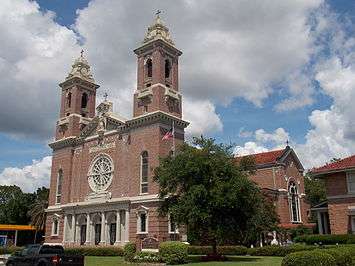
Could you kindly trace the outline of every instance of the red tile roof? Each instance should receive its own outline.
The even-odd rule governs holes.
[[[255,154],[247,155],[249,156],[253,156],[255,160],[255,164],[260,165],[258,164],[263,164],[276,163],[278,159],[282,156],[285,150],[286,149],[280,149],[282,150],[277,150],[266,152],[259,153]],[[242,156],[241,157],[237,157],[237,158],[241,158],[246,156]]]
[[[317,168],[313,168],[311,171],[312,174],[317,174],[324,173],[328,172],[333,171],[345,170],[351,168],[355,168],[355,155],[351,155],[353,156],[348,157],[332,163],[329,163],[323,166]]]

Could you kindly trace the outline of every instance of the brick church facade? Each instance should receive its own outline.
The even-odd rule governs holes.
[[[127,242],[131,241],[142,247],[147,239],[156,243],[169,240],[186,240],[186,234],[176,228],[168,217],[160,217],[157,211],[160,201],[158,197],[158,184],[152,181],[153,169],[159,165],[159,158],[169,155],[173,149],[184,141],[184,129],[188,126],[188,122],[182,120],[182,98],[179,88],[179,72],[178,61],[181,54],[172,41],[168,29],[157,16],[154,22],[148,29],[142,45],[134,50],[137,57],[137,87],[133,96],[133,118],[127,119],[113,112],[113,104],[106,99],[96,107],[96,94],[99,87],[92,76],[89,64],[83,54],[75,61],[69,74],[60,85],[61,91],[60,113],[56,128],[55,141],[49,144],[53,151],[50,186],[49,206],[47,211],[45,243],[50,244],[62,244],[67,246],[82,245],[123,245]],[[292,149],[288,146],[286,149],[254,155],[258,171],[251,177],[273,200],[280,218],[280,226],[288,228],[307,223],[307,206],[304,197],[303,167]],[[166,134],[174,125],[173,139],[162,140]]]
[[[159,217],[157,211],[159,203],[158,185],[152,181],[153,169],[158,166],[159,157],[167,156],[172,150],[173,144],[178,145],[184,141],[184,130],[189,124],[182,119],[182,98],[179,91],[178,76],[179,69],[178,64],[179,57],[182,53],[175,46],[170,37],[168,29],[157,16],[154,22],[148,29],[142,45],[134,50],[137,57],[137,88],[134,94],[133,118],[127,119],[113,113],[113,104],[106,99],[96,107],[96,94],[99,87],[95,82],[88,63],[83,54],[73,63],[71,72],[61,84],[61,106],[56,128],[55,141],[49,144],[53,151],[53,157],[51,173],[49,204],[47,214],[45,242],[49,244],[80,245],[122,245],[129,241],[140,243],[145,239],[160,241],[175,239],[186,239],[186,235],[180,234],[168,217]],[[174,139],[162,140],[163,136],[171,129],[174,124]]]
[[[267,197],[272,200],[279,218],[279,227],[286,229],[289,229],[297,227],[301,225],[308,227],[312,227],[315,225],[308,223],[309,205],[305,199],[304,177],[303,174],[304,169],[301,163],[293,149],[287,145],[286,148],[272,151],[248,155],[252,156],[255,162],[256,169],[255,173],[250,176],[250,179],[256,183]],[[236,157],[237,164],[242,157]]]

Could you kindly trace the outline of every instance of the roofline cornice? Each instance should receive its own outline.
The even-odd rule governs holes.
[[[134,50],[133,50],[136,55],[140,55],[145,53],[149,51],[153,48],[157,46],[165,46],[166,49],[167,47],[167,51],[174,55],[181,56],[182,54],[183,53],[174,46],[161,39],[156,39],[143,44]]]
[[[74,76],[66,80],[59,84],[59,85],[62,89],[66,89],[68,87],[75,85],[79,85],[84,86],[84,87],[89,89],[94,90],[98,89],[100,86],[94,83],[76,76]]]

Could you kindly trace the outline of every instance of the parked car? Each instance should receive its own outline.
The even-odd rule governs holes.
[[[57,245],[43,245],[35,244],[33,245],[29,245],[20,251],[15,252],[14,254],[9,257],[6,263],[6,266],[84,266],[84,256],[80,255],[65,255],[63,246]]]

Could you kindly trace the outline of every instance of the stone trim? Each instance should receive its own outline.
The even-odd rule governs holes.
[[[67,209],[74,209],[77,207],[88,207],[88,208],[92,206],[94,207],[98,205],[100,205],[101,210],[103,205],[111,206],[117,203],[121,203],[128,206],[131,202],[131,204],[138,203],[144,203],[161,201],[157,193],[152,195],[145,195],[130,197],[114,198],[107,200],[88,201],[70,203],[59,205],[55,205],[49,206],[46,210],[47,213],[56,212],[61,211]]]
[[[338,195],[332,196],[327,196],[327,199],[340,199],[351,198],[355,198],[355,193],[351,193],[353,194]]]

